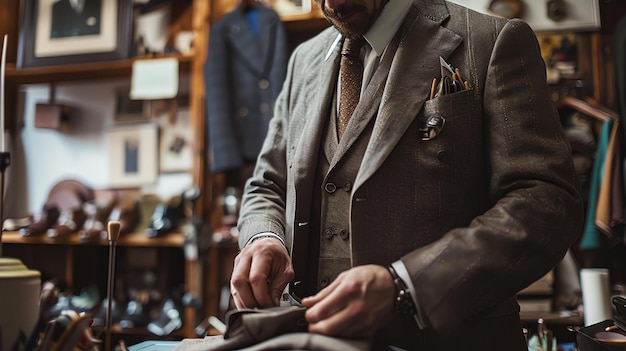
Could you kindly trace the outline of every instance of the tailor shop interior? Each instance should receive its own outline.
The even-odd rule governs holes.
[[[16,16],[4,16],[0,28],[6,47],[4,104],[6,132],[2,138],[3,220],[0,273],[0,324],[3,350],[54,349],[100,350],[126,347],[150,340],[178,340],[220,333],[225,313],[232,308],[227,286],[237,242],[236,224],[242,187],[255,162],[286,68],[288,56],[295,46],[329,26],[313,1],[277,0],[262,2],[230,0],[142,1],[56,1],[49,11],[42,11],[43,1],[0,0],[0,12]],[[624,130],[620,123],[626,107],[626,3],[620,0],[521,0],[515,1],[455,0],[478,11],[525,19],[535,29],[547,69],[547,78],[567,136],[587,202],[585,233],[550,273],[518,295],[530,341],[538,342],[537,334],[554,335],[561,349],[571,349],[579,334],[567,326],[582,327],[613,318],[612,297],[626,296],[626,257],[624,229]],[[222,21],[232,21],[235,10],[246,14],[247,25],[229,25],[237,31],[212,30]],[[269,24],[257,20],[262,7],[276,13],[282,19]]]

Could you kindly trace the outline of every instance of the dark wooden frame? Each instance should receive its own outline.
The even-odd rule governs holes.
[[[22,0],[20,8],[20,20],[17,65],[18,68],[23,68],[72,64],[119,60],[128,58],[131,50],[132,38],[133,6],[132,0],[103,0],[103,5],[105,1],[117,1],[117,24],[115,27],[116,46],[114,50],[103,52],[90,52],[75,54],[40,57],[35,56],[35,35],[37,28],[38,7],[42,0]]]

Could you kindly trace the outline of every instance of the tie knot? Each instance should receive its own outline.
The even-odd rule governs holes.
[[[356,38],[346,38],[344,41],[341,54],[350,58],[359,60],[360,54],[360,50],[365,42],[364,37],[360,36]]]

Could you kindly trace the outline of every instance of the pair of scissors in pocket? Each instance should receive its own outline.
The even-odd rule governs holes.
[[[429,98],[433,99],[440,96],[471,89],[468,81],[463,78],[459,69],[458,68],[454,68],[441,57],[440,56],[441,77],[438,79],[437,77],[433,78]]]

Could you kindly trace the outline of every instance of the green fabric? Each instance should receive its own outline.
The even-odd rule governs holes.
[[[589,197],[586,215],[586,219],[582,237],[580,244],[580,249],[586,250],[597,249],[601,248],[606,240],[604,236],[595,224],[595,220],[599,193],[604,173],[605,162],[613,121],[609,120],[604,123],[599,137],[595,160],[592,171],[589,189]]]

